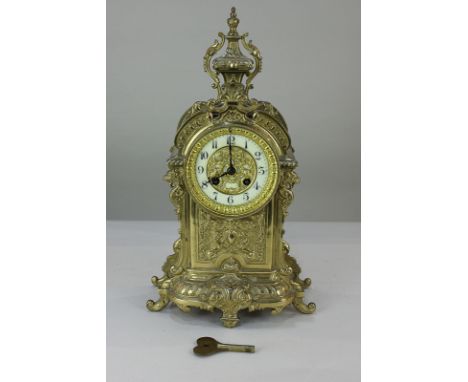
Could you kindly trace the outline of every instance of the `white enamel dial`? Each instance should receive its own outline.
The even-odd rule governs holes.
[[[227,134],[215,138],[204,145],[196,161],[196,172],[198,184],[206,196],[219,204],[235,206],[244,204],[258,197],[265,187],[269,173],[269,167],[265,153],[261,147],[251,139],[245,136],[233,134]],[[231,150],[231,161],[229,154]],[[231,148],[228,147],[231,141]]]

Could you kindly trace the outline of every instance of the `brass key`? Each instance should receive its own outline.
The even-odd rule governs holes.
[[[251,353],[255,352],[255,346],[251,345],[244,345],[224,344],[219,342],[213,338],[209,337],[202,337],[197,340],[197,346],[192,350],[198,355],[207,356],[218,352],[225,351],[246,352]]]

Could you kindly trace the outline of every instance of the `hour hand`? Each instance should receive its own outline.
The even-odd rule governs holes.
[[[232,167],[229,167],[226,171],[221,174],[217,176],[211,177],[210,180],[214,179],[218,179],[226,175],[231,175],[235,174],[236,170]]]
[[[214,185],[220,184],[219,183],[219,179],[224,176],[227,175],[234,175],[236,172],[235,168],[231,166],[227,169],[228,170],[217,176],[215,176],[208,179],[208,182]]]

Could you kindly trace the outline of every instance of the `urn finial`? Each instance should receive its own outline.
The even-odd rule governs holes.
[[[240,35],[237,30],[239,23],[235,7],[232,7],[227,23],[229,27],[229,31],[226,35],[221,32],[217,33],[222,41],[215,40],[214,44],[209,47],[204,57],[204,69],[214,81],[213,86],[218,92],[218,98],[226,98],[230,100],[248,98],[248,92],[253,86],[251,83],[254,77],[261,71],[262,59],[259,51],[257,47],[253,45],[251,40],[246,40],[248,33]],[[240,49],[239,39],[244,48],[251,55],[253,59],[245,56]],[[227,41],[225,55],[213,58],[222,48],[225,44]],[[221,74],[226,82],[221,85],[218,75]],[[242,82],[244,76],[248,76],[244,85]]]

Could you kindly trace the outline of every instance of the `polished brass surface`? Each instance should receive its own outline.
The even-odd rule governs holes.
[[[229,31],[226,35],[220,32],[219,37],[208,49],[203,60],[204,69],[209,75],[217,92],[216,98],[195,102],[180,119],[168,164],[169,169],[165,177],[171,188],[169,195],[180,223],[179,238],[174,242],[173,252],[162,267],[164,274],[162,278],[152,277],[152,284],[159,289],[160,298],[156,301],[149,300],[146,307],[151,311],[159,311],[172,302],[186,313],[193,307],[210,311],[217,309],[223,313],[221,319],[225,327],[234,327],[239,323],[238,312],[244,309],[251,311],[269,309],[276,315],[290,304],[303,313],[314,313],[316,304],[303,302],[304,290],[312,284],[309,278],[300,279],[301,270],[295,259],[289,255],[289,246],[283,238],[283,224],[294,196],[293,188],[300,180],[295,171],[297,164],[285,121],[277,109],[269,103],[249,97],[249,90],[253,89],[252,80],[262,69],[262,59],[258,48],[246,39],[248,34],[239,35],[237,31],[239,20],[233,7],[228,21]],[[215,57],[226,43],[226,51],[223,56]],[[252,59],[242,54],[240,43]]]
[[[209,337],[202,337],[197,340],[197,346],[193,350],[195,354],[205,356],[214,354],[218,352],[227,351],[239,352],[254,353],[255,351],[255,346],[251,345],[246,345],[224,344],[219,342],[213,338]]]

